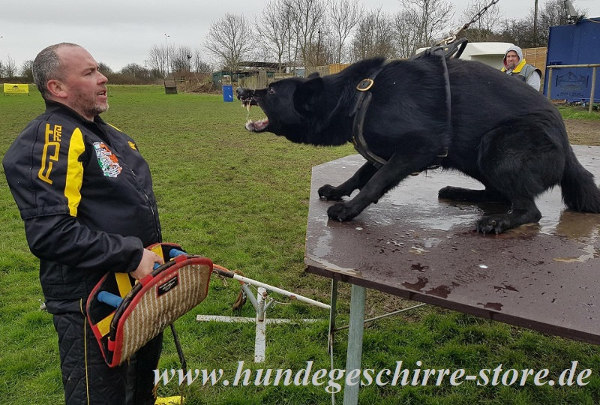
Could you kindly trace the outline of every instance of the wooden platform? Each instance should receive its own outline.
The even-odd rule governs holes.
[[[338,185],[352,175],[364,161],[362,157],[354,155],[318,166],[313,169],[305,255],[306,271],[330,278],[479,316],[596,344],[600,343],[600,214],[584,214],[566,211],[561,199],[559,187],[538,197],[537,203],[543,217],[539,224],[523,226],[500,235],[481,235],[474,231],[477,219],[484,213],[503,211],[505,207],[497,205],[478,205],[437,200],[437,190],[447,185],[477,188],[483,188],[479,183],[456,172],[433,171],[409,178],[381,199],[378,204],[371,205],[352,221],[344,223],[329,220],[325,211],[333,203],[320,200],[316,191],[324,184]],[[600,147],[575,146],[575,152],[582,164],[600,181]]]

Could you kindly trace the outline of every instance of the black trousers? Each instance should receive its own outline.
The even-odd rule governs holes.
[[[66,405],[95,404],[126,405],[139,405],[154,404],[155,400],[153,391],[154,385],[154,371],[157,367],[162,347],[162,333],[150,341],[131,358],[120,366],[113,368],[108,367],[104,360],[98,344],[90,328],[86,318],[81,312],[68,312],[54,315],[53,320],[58,336],[62,376],[65,394]]]

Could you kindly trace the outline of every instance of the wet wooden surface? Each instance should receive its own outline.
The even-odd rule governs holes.
[[[492,204],[479,205],[438,200],[437,191],[447,185],[482,189],[481,184],[457,172],[435,170],[407,179],[376,203],[371,205],[352,221],[343,223],[328,220],[326,209],[334,203],[320,200],[317,191],[324,184],[338,185],[352,175],[364,161],[362,157],[354,155],[318,166],[313,169],[306,242],[305,263],[309,272],[416,300],[549,333],[600,344],[600,214],[585,214],[567,211],[562,201],[559,186],[535,200],[543,216],[539,224],[526,225],[499,235],[482,235],[475,232],[475,223],[483,213],[503,212],[507,207]],[[581,163],[595,175],[597,184],[600,178],[600,147],[575,146],[574,150]]]

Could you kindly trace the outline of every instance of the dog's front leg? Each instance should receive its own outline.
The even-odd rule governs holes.
[[[337,203],[329,208],[327,212],[330,219],[341,221],[345,221],[350,220],[359,214],[369,205],[378,201],[386,192],[400,183],[405,178],[412,173],[419,170],[423,167],[423,163],[418,161],[421,159],[414,159],[397,153],[392,156],[390,160],[378,170],[375,171],[360,190],[360,192],[351,200]],[[360,172],[365,166],[358,171]]]
[[[371,163],[367,162],[356,171],[355,174],[343,183],[336,187],[327,184],[319,188],[318,193],[320,198],[333,201],[340,201],[345,196],[350,196],[355,189],[361,189],[373,176],[377,172],[377,168]]]

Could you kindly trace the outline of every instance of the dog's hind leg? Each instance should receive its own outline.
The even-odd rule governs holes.
[[[497,234],[526,223],[535,223],[539,221],[542,215],[532,199],[513,200],[511,210],[505,214],[500,214],[482,217],[477,224],[477,230],[481,233],[495,233]]]
[[[489,186],[482,190],[476,190],[449,186],[439,189],[438,198],[456,201],[480,203],[478,202],[497,202],[506,203],[510,202],[500,193]]]
[[[497,131],[487,134],[482,140],[478,160],[478,164],[482,177],[488,185],[503,195],[511,204],[511,208],[506,214],[487,216],[482,218],[477,225],[477,231],[484,233],[500,233],[523,224],[538,222],[542,216],[535,203],[535,197],[550,188],[558,184],[562,176],[565,161],[564,148],[557,140],[556,130],[536,121],[515,122],[510,128],[501,128]]]
[[[354,190],[362,188],[378,170],[372,163],[367,162],[351,177],[348,180],[336,187],[327,184],[319,188],[318,193],[320,198],[323,199],[335,201],[340,201],[345,196],[350,196]]]

